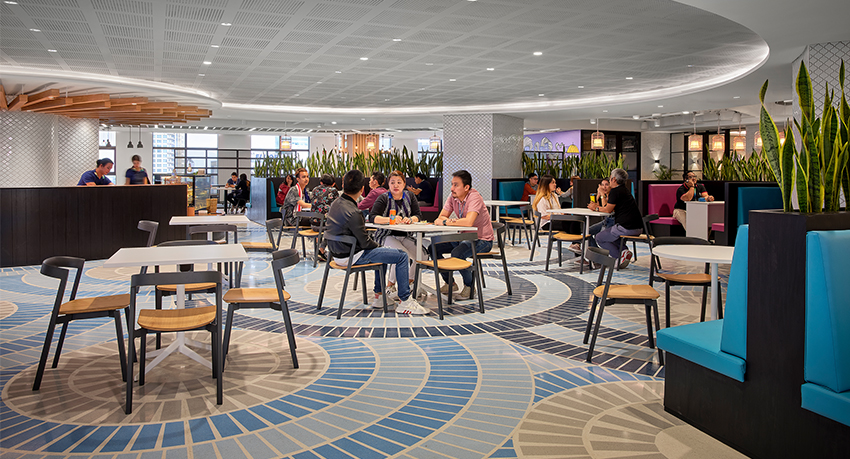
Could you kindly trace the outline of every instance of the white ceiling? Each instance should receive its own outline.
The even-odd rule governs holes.
[[[575,119],[626,117],[683,110],[714,109],[738,106],[747,114],[764,77],[777,76],[782,66],[790,76],[790,63],[808,43],[850,38],[846,26],[850,1],[814,0],[802,7],[788,0],[752,0],[747,2],[720,0],[271,0],[20,0],[16,4],[0,3],[0,77],[9,94],[52,87],[75,92],[93,92],[110,88],[115,93],[181,98],[214,109],[214,118],[201,123],[224,126],[240,124],[276,126],[285,121],[292,127],[322,126],[342,129],[374,127],[408,128],[441,125],[441,113],[485,110],[526,117],[526,126],[557,127]],[[787,85],[779,85],[777,96],[789,97],[790,77]],[[839,9],[833,15],[819,5]],[[727,94],[740,91],[741,101]]]

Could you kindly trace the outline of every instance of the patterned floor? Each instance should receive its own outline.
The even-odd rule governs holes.
[[[148,373],[145,386],[135,386],[133,415],[123,415],[123,394],[113,323],[103,318],[73,323],[57,369],[47,368],[40,391],[30,390],[57,284],[32,266],[0,270],[0,459],[55,457],[140,458],[281,457],[304,458],[665,457],[739,457],[736,452],[662,411],[664,367],[658,365],[655,351],[647,347],[644,308],[627,305],[606,308],[592,364],[586,364],[587,346],[582,343],[590,296],[597,272],[580,274],[572,260],[544,271],[540,252],[531,263],[527,246],[512,246],[507,248],[513,296],[508,294],[499,262],[486,263],[485,315],[477,312],[477,302],[461,302],[447,309],[443,322],[434,315],[412,317],[370,309],[361,303],[361,291],[346,292],[343,318],[335,319],[343,277],[335,271],[328,280],[325,307],[315,310],[324,268],[305,261],[284,271],[294,324],[300,368],[293,369],[279,311],[243,309],[236,314],[234,335],[224,378],[224,404],[215,406],[215,383],[208,370],[182,354],[173,355]],[[87,263],[79,296],[125,293],[134,268],[105,269],[100,260]],[[702,290],[674,288],[671,299],[673,324],[698,321]],[[252,253],[242,281],[250,286],[274,286],[268,254]],[[613,276],[616,283],[646,283],[648,252],[639,248],[638,261]],[[253,224],[240,233],[239,240],[262,240],[265,231]],[[667,261],[664,268],[679,271],[700,271],[700,265]],[[141,307],[153,307],[153,296],[147,291],[140,298]],[[423,302],[436,313],[436,297],[430,296]],[[206,332],[192,335],[199,341],[210,340]],[[658,304],[664,317],[664,295]]]

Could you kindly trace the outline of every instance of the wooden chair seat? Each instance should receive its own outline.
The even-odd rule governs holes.
[[[362,264],[354,265],[352,267],[353,269],[377,266],[381,265],[381,263],[370,263],[366,264]],[[337,264],[335,261],[330,261],[329,264],[332,269],[344,270],[348,269],[346,268],[348,267]]]
[[[206,290],[210,289],[215,288],[215,283],[195,283],[191,284],[185,284],[185,292],[193,292]],[[163,285],[157,285],[156,288],[158,290],[168,292],[177,292],[177,285],[173,284],[165,284]]]
[[[140,327],[150,331],[167,332],[190,330],[196,329],[212,323],[216,317],[216,306],[212,305],[211,306],[183,309],[168,309],[164,310],[146,309],[139,310],[138,324]]]
[[[269,242],[240,242],[244,249],[249,250],[273,250],[273,245]]]
[[[621,236],[621,238],[629,240],[641,241],[654,240],[654,236],[649,236],[646,234],[639,234],[641,235],[631,236]]]
[[[309,230],[302,230],[297,233],[301,236],[308,237],[314,237],[319,235],[319,232],[318,232],[311,229]]]
[[[276,303],[280,301],[277,288],[232,288],[224,295],[223,300],[228,303]],[[291,296],[284,290],[283,295],[284,301],[288,301]]]
[[[82,313],[106,311],[126,308],[130,303],[130,294],[115,295],[87,298],[78,298],[65,303],[60,306],[59,314],[75,314]]]
[[[558,232],[553,235],[553,238],[557,240],[573,242],[581,242],[584,237],[580,234],[574,234],[563,232]]]
[[[711,277],[709,274],[701,273],[684,274],[670,273],[656,273],[658,277],[662,278],[666,281],[670,281],[678,283],[682,283],[703,284],[711,282]]]
[[[477,256],[480,257],[488,258],[499,257],[501,256],[501,252],[497,250],[498,251],[494,251],[483,253],[478,253]]]
[[[517,217],[502,217],[500,221],[507,224],[507,223],[518,224],[532,224],[532,221],[528,219],[524,219]]]
[[[607,297],[609,299],[638,299],[654,300],[660,297],[660,295],[652,286],[646,285],[610,285]],[[594,289],[593,294],[598,298],[602,298],[605,285],[600,285]]]
[[[471,267],[473,262],[455,258],[448,258],[446,259],[437,259],[437,268],[441,270],[454,271],[463,270]],[[435,263],[431,260],[417,260],[416,263],[433,268]]]

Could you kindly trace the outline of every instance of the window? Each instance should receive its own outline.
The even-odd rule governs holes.
[[[430,151],[430,139],[428,138],[423,138],[425,139],[419,138],[421,139],[417,139],[418,148],[417,151]]]
[[[113,131],[99,131],[99,147],[116,147],[116,133]]]
[[[153,132],[153,174],[165,174],[170,175],[175,167],[175,153],[174,148],[183,148],[186,144],[186,134],[157,132]]]
[[[309,142],[310,136],[292,136],[292,150],[303,150],[309,152]]]
[[[272,150],[276,151],[279,150],[279,136],[273,135],[251,135],[251,150]]]
[[[116,152],[116,148],[113,146],[107,147],[102,145],[99,149],[99,154],[98,159],[105,158],[110,158],[113,162],[113,167],[110,173],[106,177],[113,183],[118,184],[116,180],[117,176],[117,171],[118,167],[115,163]],[[113,137],[114,139],[114,132]]]
[[[382,151],[388,151],[392,149],[392,138],[390,137],[382,137],[380,140],[380,144],[379,149]]]

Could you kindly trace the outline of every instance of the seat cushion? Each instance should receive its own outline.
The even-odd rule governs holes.
[[[686,274],[670,273],[657,273],[657,276],[667,281],[691,284],[706,284],[711,282],[711,277],[709,274],[699,273]]]
[[[738,228],[734,249],[732,263],[727,287],[726,302],[724,312],[724,327],[721,340],[721,350],[746,360],[747,338],[747,307],[748,285],[748,244],[749,228],[747,224]]]
[[[720,345],[724,319],[711,321],[683,325],[663,329],[657,332],[657,346],[666,351],[736,380],[743,382],[746,368],[746,361],[736,356],[720,351]]]
[[[166,332],[192,330],[202,327],[211,323],[215,320],[216,314],[216,305],[202,307],[182,309],[141,309],[139,312],[138,325],[143,328],[152,331]]]
[[[223,301],[229,303],[258,303],[279,302],[278,290],[275,288],[230,288],[223,297]],[[291,296],[285,290],[283,294],[284,301],[288,301]]]
[[[299,236],[306,237],[315,237],[319,235],[319,232],[312,230],[300,230],[298,233]]]
[[[240,242],[244,249],[249,250],[273,250],[273,245],[269,242]]]
[[[637,285],[610,285],[607,297],[611,299],[645,299],[649,300],[656,299],[661,295],[652,287],[645,284],[641,284]],[[603,294],[605,285],[602,285],[595,288],[593,292],[594,296],[601,298]]]
[[[61,304],[59,314],[71,314],[97,312],[121,309],[128,307],[130,302],[130,294],[115,295],[86,298],[80,298]]]
[[[367,264],[361,264],[353,265],[352,267],[353,269],[379,266],[383,263],[369,263]],[[344,266],[340,265],[334,261],[330,261],[329,263],[331,268],[333,269],[346,270],[348,266]]]
[[[456,258],[455,258],[437,259],[437,266],[439,270],[456,271],[466,269],[471,267],[473,262]],[[417,260],[416,263],[433,268],[435,263],[431,260]]]
[[[652,214],[657,214],[661,217],[667,217],[672,216],[673,209],[676,202],[676,191],[680,185],[678,184],[650,184],[647,189],[647,215]]]
[[[819,385],[812,383],[806,383],[801,386],[802,402],[802,408],[806,409],[846,425],[850,426],[850,391],[837,393]]]
[[[717,232],[725,232],[725,224],[723,223],[713,223],[711,226],[711,230]]]
[[[672,217],[660,217],[657,219],[652,221],[651,223],[655,224],[659,224],[675,226],[681,226],[681,223],[677,220]]]

